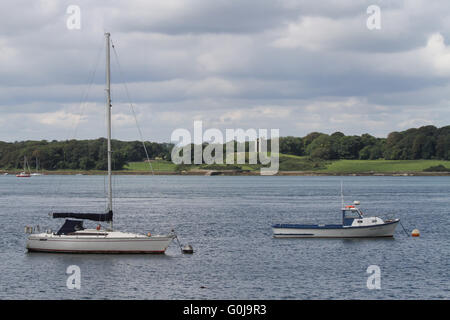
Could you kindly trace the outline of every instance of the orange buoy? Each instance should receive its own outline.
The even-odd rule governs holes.
[[[413,237],[419,237],[420,235],[420,233],[418,229],[414,229],[411,234]]]
[[[96,228],[96,230],[100,230],[101,229],[101,225],[99,223]]]

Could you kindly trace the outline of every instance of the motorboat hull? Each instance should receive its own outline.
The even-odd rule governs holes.
[[[36,234],[30,235],[27,241],[27,250],[30,252],[68,253],[81,253],[118,254],[122,253],[129,254],[163,254],[174,238],[171,236],[153,236],[149,237],[145,236],[127,237],[101,236],[77,236],[57,235],[53,234],[49,235],[45,234]]]
[[[384,237],[393,237],[395,229],[397,226],[399,221],[398,219],[394,221],[370,226],[353,226],[331,225],[309,225],[287,224],[272,225],[274,238],[361,238]]]

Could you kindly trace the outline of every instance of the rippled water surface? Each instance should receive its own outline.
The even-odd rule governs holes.
[[[124,231],[162,233],[175,229],[183,243],[191,243],[196,251],[194,255],[182,255],[175,242],[171,244],[165,255],[88,255],[27,253],[25,249],[26,237],[23,226],[40,224],[41,228],[57,230],[62,221],[48,217],[50,211],[102,211],[106,207],[104,176],[45,176],[19,179],[13,176],[0,176],[1,260],[1,299],[275,299],[450,299],[449,254],[450,215],[449,211],[450,177],[322,177],[126,176],[114,177],[115,209],[115,228]],[[346,201],[360,200],[366,214],[384,217],[399,217],[406,229],[420,228],[421,238],[407,237],[399,225],[393,239],[272,239],[271,223],[338,223],[340,218],[340,183],[342,179]],[[67,289],[65,269],[70,265],[78,265],[81,271],[81,289]],[[379,265],[381,272],[381,290],[369,290],[366,285],[369,275],[366,271],[369,265]]]

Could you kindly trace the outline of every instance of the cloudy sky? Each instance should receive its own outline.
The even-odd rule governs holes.
[[[145,140],[169,141],[172,132],[178,128],[193,129],[193,120],[203,120],[204,128],[268,128],[279,128],[281,136],[302,136],[313,131],[329,133],[340,130],[346,134],[368,133],[382,137],[391,132],[424,125],[444,126],[450,124],[450,7],[448,0],[436,1],[417,0],[393,1],[212,0],[68,1],[7,1],[0,2],[0,140],[4,141],[78,138],[96,138],[105,135],[104,84],[104,31],[110,32],[118,57],[112,54],[113,137],[123,140],[140,140],[123,83],[125,79]],[[367,9],[372,4],[381,8],[381,29],[368,30],[366,22],[369,17]],[[81,11],[81,29],[69,29],[66,21],[72,17],[66,12],[69,5],[77,5]]]

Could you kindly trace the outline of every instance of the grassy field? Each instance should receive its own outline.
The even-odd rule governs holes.
[[[434,160],[336,160],[338,161],[333,161],[326,165],[326,168],[320,169],[317,172],[334,173],[364,173],[371,172],[384,173],[417,172],[422,172],[426,169],[432,166],[442,165],[450,169],[450,161]]]
[[[429,167],[442,165],[450,169],[450,161],[434,160],[347,160],[325,161],[312,161],[306,157],[280,154],[279,163],[279,171],[314,171],[320,173],[328,173],[332,174],[341,173],[385,173],[422,172]],[[187,171],[194,169],[216,170],[239,169],[246,171],[255,171],[260,169],[261,165],[242,164],[226,165],[219,165],[193,165],[186,168]],[[176,165],[169,161],[159,161],[151,162],[154,172],[176,172]],[[144,162],[132,162],[124,169],[128,171],[146,171],[150,172],[149,164]]]
[[[424,172],[425,169],[441,165],[450,169],[450,161],[436,160],[346,160],[324,161],[312,160],[307,157],[279,154],[279,171],[291,172],[316,172],[319,174],[346,174],[397,173],[413,173]],[[150,162],[154,172],[169,173],[202,169],[205,170],[235,170],[242,171],[259,172],[261,164],[244,164],[222,165],[218,164],[206,165],[184,165],[178,167],[170,161],[160,160]],[[123,170],[116,172],[123,174],[135,172],[140,172],[144,174],[151,173],[150,165],[146,162],[130,162]],[[104,174],[104,171],[94,170],[82,171],[84,170],[76,170],[65,169],[54,171],[42,171],[48,174],[74,174],[78,173],[89,174]],[[5,172],[16,173],[22,170],[0,170],[0,173]],[[247,156],[246,162],[249,161]]]
[[[174,172],[175,170],[176,165],[169,161],[159,160],[151,162],[151,166],[153,169],[153,171],[160,172]],[[146,171],[151,172],[151,169],[149,163],[145,162],[130,162],[126,167],[125,165],[125,170],[134,171]]]

